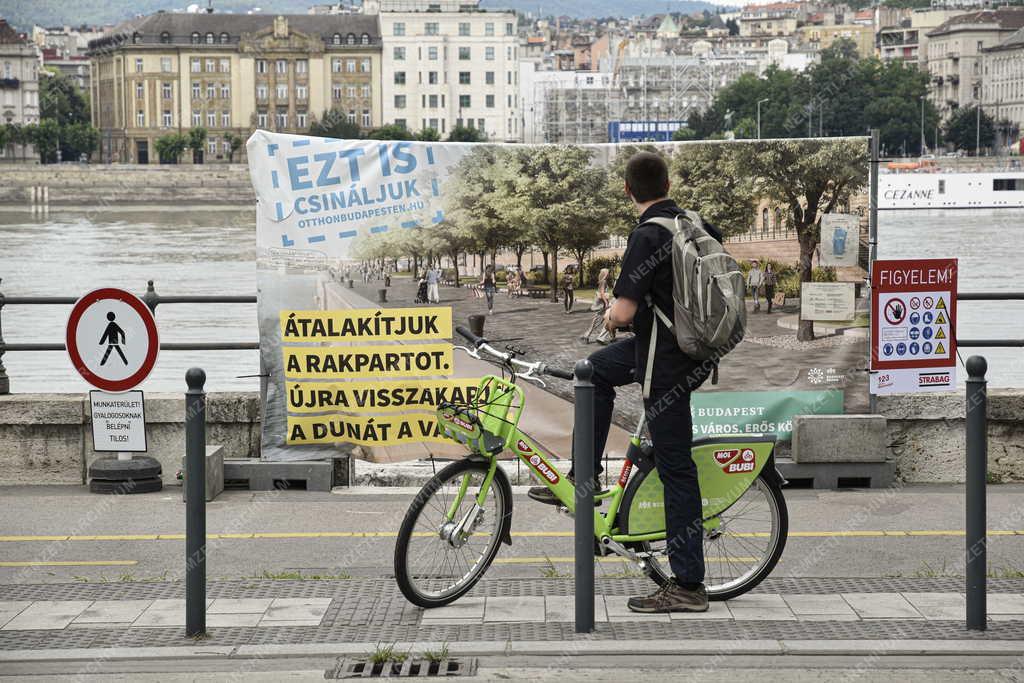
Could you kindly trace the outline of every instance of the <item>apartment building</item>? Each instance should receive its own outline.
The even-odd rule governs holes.
[[[414,131],[432,127],[444,136],[456,125],[479,129],[492,141],[519,141],[521,137],[517,20],[514,12],[482,10],[476,0],[445,0],[441,2],[420,2],[416,0],[386,0],[378,2],[368,0],[362,4],[364,13],[378,12],[383,45],[382,62],[382,86],[386,92],[383,103],[383,122],[404,125]]]
[[[937,108],[944,117],[959,106],[970,106],[982,99],[983,65],[984,49],[997,46],[1019,29],[1024,28],[1024,8],[1002,9],[971,12],[951,18],[932,31],[928,32],[927,66],[932,82],[930,97]]]
[[[808,45],[815,50],[822,50],[843,39],[853,41],[857,48],[857,53],[862,57],[869,57],[875,54],[875,34],[873,25],[857,24],[852,24],[838,25],[811,25],[800,27],[796,32],[801,42]]]
[[[39,59],[36,47],[23,36],[16,32],[5,20],[0,19],[0,124],[34,124],[39,122],[40,113],[39,92]],[[31,146],[11,145],[0,147],[0,161],[34,157]]]
[[[1024,129],[1024,27],[1012,34],[996,46],[984,49],[983,86],[982,100],[985,111],[996,118],[1000,136],[1005,142],[1013,139],[1013,128],[1018,136]],[[1004,118],[1013,124],[1007,132],[999,124]]]
[[[161,12],[124,23],[90,44],[92,121],[101,134],[100,160],[156,164],[155,140],[164,135],[202,126],[209,132],[205,150],[194,157],[197,162],[226,162],[232,159],[227,133],[245,138],[257,128],[290,133],[306,133],[311,123],[330,111],[367,130],[381,124],[381,41],[376,17],[360,15],[290,15],[174,14]],[[244,148],[232,160],[243,160]]]
[[[912,11],[910,17],[891,24],[882,24],[878,32],[879,57],[884,61],[898,60],[915,64],[924,64],[927,57],[928,32],[935,29],[953,17],[966,13],[964,9],[938,9],[930,8]]]

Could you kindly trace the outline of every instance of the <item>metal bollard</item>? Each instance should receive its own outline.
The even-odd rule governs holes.
[[[575,632],[580,633],[589,633],[594,631],[594,542],[594,387],[592,382],[593,368],[589,360],[583,359],[575,364],[574,401],[573,466],[575,476],[575,503],[574,526],[575,550]]]
[[[968,377],[966,384],[966,558],[966,626],[968,630],[986,630],[987,622],[986,587],[987,556],[986,521],[987,435],[987,394],[985,374],[987,370],[987,360],[981,356],[971,356],[966,362]]]
[[[2,314],[5,298],[1,290],[0,293],[0,395],[5,395],[10,393],[10,381],[5,367],[3,363],[4,347],[4,342],[2,330]],[[2,278],[0,278],[0,283],[2,283]]]
[[[353,289],[354,287],[354,280],[351,278],[349,278],[347,282],[348,283],[348,287],[349,289]]]
[[[185,474],[186,496],[186,636],[191,637],[205,636],[206,632],[206,545],[205,488],[206,408],[204,386],[206,375],[201,368],[191,368],[186,373],[187,384],[185,425],[186,435],[186,469]]]
[[[378,289],[378,303],[387,303],[387,294],[388,290],[386,288]]]

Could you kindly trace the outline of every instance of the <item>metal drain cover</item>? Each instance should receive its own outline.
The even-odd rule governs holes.
[[[477,658],[459,659],[452,658],[432,661],[424,658],[408,658],[402,661],[390,661],[378,663],[362,660],[340,659],[334,668],[325,671],[324,679],[337,679],[392,677],[438,677],[473,676],[477,668]]]

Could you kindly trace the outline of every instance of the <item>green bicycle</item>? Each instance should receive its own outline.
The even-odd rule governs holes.
[[[444,606],[465,595],[486,572],[503,543],[511,545],[512,489],[496,458],[504,449],[511,449],[556,496],[570,515],[575,513],[575,486],[553,465],[554,456],[518,429],[525,398],[517,378],[543,384],[542,374],[570,380],[573,374],[540,363],[520,360],[515,351],[501,352],[461,326],[456,329],[473,347],[457,347],[474,357],[500,365],[508,379],[491,375],[482,378],[474,404],[440,406],[437,414],[444,433],[468,447],[469,457],[449,463],[426,483],[408,509],[397,537],[394,565],[398,587],[409,601],[424,608]],[[710,600],[728,600],[755,588],[773,569],[784,551],[788,530],[788,514],[781,488],[784,481],[774,464],[775,436],[754,435],[694,440],[692,449],[702,493],[706,586]],[[643,438],[643,418],[632,437],[618,481],[607,491],[595,494],[595,501],[608,510],[594,509],[595,553],[628,558],[660,586],[671,577],[662,564],[667,561],[663,491],[649,442]]]

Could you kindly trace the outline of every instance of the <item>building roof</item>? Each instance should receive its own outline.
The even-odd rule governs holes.
[[[22,44],[26,43],[26,40],[8,24],[6,20],[0,18],[0,44]]]
[[[191,43],[193,33],[205,34],[212,33],[219,38],[221,33],[229,34],[229,44],[236,44],[240,35],[244,33],[253,33],[273,26],[276,16],[284,16],[290,29],[311,35],[320,35],[326,43],[330,44],[334,34],[341,34],[343,39],[349,34],[354,34],[358,39],[364,34],[369,35],[371,43],[378,44],[380,40],[379,24],[376,15],[348,14],[325,15],[293,14],[289,15],[257,14],[180,13],[159,12],[121,23],[90,44],[109,41],[113,38],[127,37],[129,41],[134,34],[139,34],[141,43],[160,43],[162,34],[169,34],[171,44]]]
[[[1003,9],[976,11],[952,17],[927,34],[929,36],[936,36],[958,31],[971,30],[995,24],[1002,30],[1016,30],[1024,27],[1024,8],[1001,8]]]
[[[1024,28],[1020,28],[997,45],[983,50],[985,52],[1005,50],[1024,49]]]

